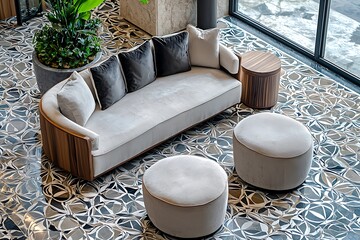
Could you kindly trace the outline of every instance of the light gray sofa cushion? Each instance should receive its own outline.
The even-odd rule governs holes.
[[[41,104],[42,102],[42,109],[47,117],[58,126],[61,128],[66,129],[70,132],[75,133],[80,136],[87,136],[91,140],[92,148],[93,150],[97,150],[99,145],[99,135],[83,126],[82,126],[67,118],[61,113],[59,107],[57,98],[57,94],[64,85],[67,80],[65,80],[60,82],[47,91],[42,97]]]
[[[221,70],[197,67],[193,67],[191,71],[159,78],[150,84],[133,93],[129,93],[111,107],[105,111],[95,110],[92,116],[86,124],[86,128],[99,134],[99,149],[92,152],[94,159],[94,166],[95,176],[104,172],[172,136],[214,115],[235,104],[240,102],[241,87],[241,83]]]
[[[80,125],[84,126],[95,109],[95,101],[91,91],[85,81],[80,74],[75,71],[69,78],[58,93],[57,96],[59,107],[63,115]]]

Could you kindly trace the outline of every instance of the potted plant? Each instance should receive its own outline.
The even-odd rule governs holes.
[[[91,11],[101,4],[105,0],[48,0],[50,10],[46,16],[50,24],[45,25],[42,29],[35,33],[33,40],[34,47],[33,58],[33,65],[36,78],[41,94],[44,94],[47,90],[60,81],[70,76],[73,71],[80,71],[90,66],[100,59],[101,55],[101,40],[98,33],[101,22],[98,18],[91,18]],[[138,0],[143,3],[147,3],[149,0]]]

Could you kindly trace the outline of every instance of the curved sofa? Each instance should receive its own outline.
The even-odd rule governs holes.
[[[57,100],[57,94],[67,80],[62,81],[53,87],[43,95],[39,105],[40,111],[40,119],[43,147],[45,155],[57,166],[82,179],[91,180],[129,160],[141,154],[169,138],[211,117],[240,102],[241,96],[241,84],[239,80],[239,58],[231,51],[220,44],[220,69],[216,69],[192,66],[190,71],[158,78],[153,82],[139,90],[126,94],[122,99],[106,110],[101,110],[98,105],[85,126],[81,126],[65,117],[60,111]],[[91,88],[91,74],[89,69],[79,72]]]

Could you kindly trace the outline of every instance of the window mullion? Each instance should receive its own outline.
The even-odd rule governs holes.
[[[314,56],[316,60],[324,57],[325,51],[327,33],[329,16],[330,10],[330,6],[331,0],[320,0],[319,11],[318,23],[317,30],[315,48]]]

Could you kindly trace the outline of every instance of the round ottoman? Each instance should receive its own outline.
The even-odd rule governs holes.
[[[303,183],[310,169],[312,160],[313,144],[312,138],[310,133],[305,126],[293,119],[279,114],[271,113],[259,113],[248,117],[238,123],[234,129],[233,144],[233,154],[236,171],[240,178],[251,185],[261,188],[271,190],[288,190],[296,187]]]
[[[187,155],[181,155],[163,159],[155,164],[145,171],[142,184],[144,201],[146,210],[150,219],[155,226],[162,231],[170,235],[183,238],[195,238],[211,234],[221,227],[224,220],[227,206],[228,194],[228,185],[227,176],[224,170],[214,161],[200,157]]]

